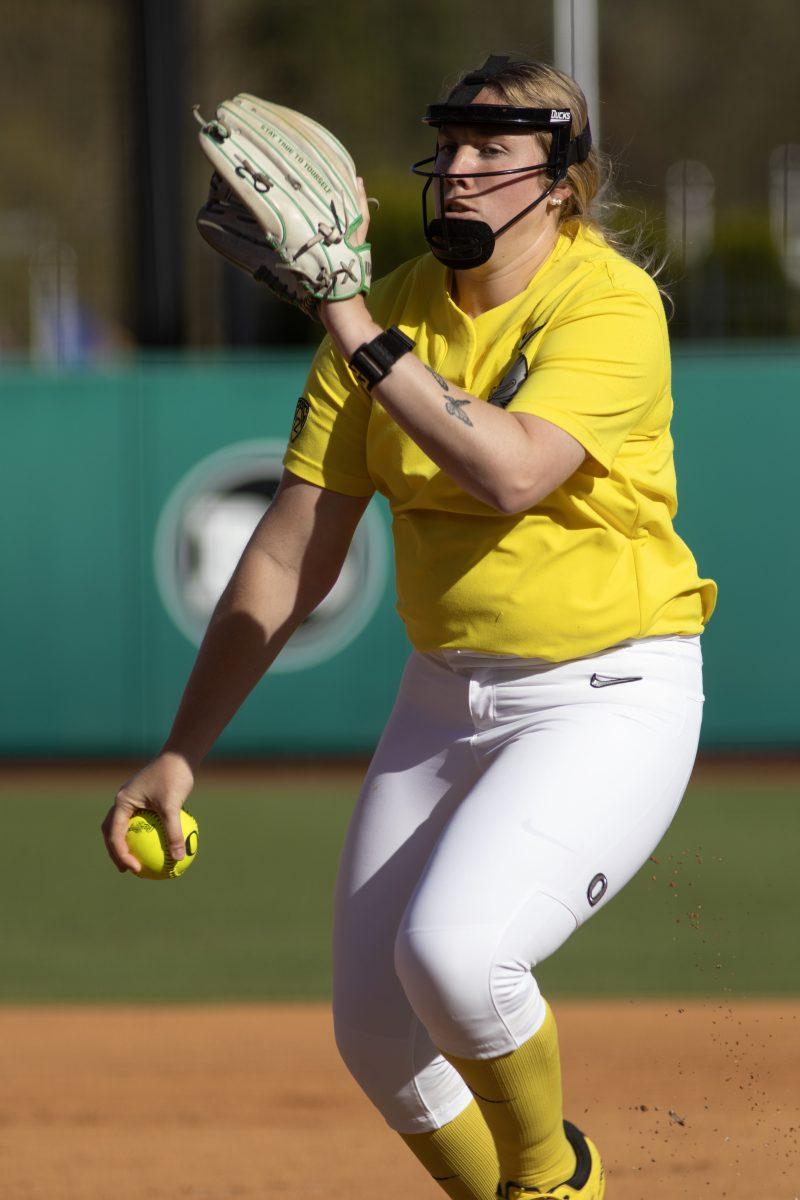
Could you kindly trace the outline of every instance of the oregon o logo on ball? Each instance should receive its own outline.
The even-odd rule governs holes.
[[[168,853],[164,829],[159,816],[152,811],[140,811],[131,818],[126,835],[127,844],[131,852],[142,865],[138,878],[153,880],[173,879],[180,877],[189,867],[196,856],[198,845],[198,826],[194,817],[184,809],[180,814],[181,824],[184,837],[185,858],[175,862]]]

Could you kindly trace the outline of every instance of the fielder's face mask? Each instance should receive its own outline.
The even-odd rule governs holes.
[[[435,257],[446,266],[456,269],[469,269],[485,263],[492,255],[497,238],[546,199],[566,176],[569,165],[587,160],[591,144],[589,121],[578,136],[571,138],[571,109],[540,109],[501,104],[472,104],[474,98],[484,86],[490,85],[510,61],[508,56],[490,56],[482,68],[469,74],[447,102],[429,105],[423,122],[433,127],[450,126],[494,127],[509,132],[544,131],[552,133],[552,142],[547,161],[516,168],[484,172],[454,173],[436,170],[436,155],[416,162],[411,170],[427,179],[422,194],[422,210],[424,234]],[[445,179],[486,178],[528,173],[533,171],[543,171],[552,182],[539,197],[495,232],[483,221],[445,216]],[[440,217],[428,220],[427,193],[435,179],[438,187]]]

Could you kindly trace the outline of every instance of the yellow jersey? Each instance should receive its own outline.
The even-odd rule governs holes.
[[[447,476],[354,380],[329,337],[319,347],[298,407],[284,463],[293,474],[316,485],[352,496],[385,495],[392,513],[398,607],[412,645],[422,651],[452,648],[561,661],[589,654],[633,637],[701,633],[715,606],[716,584],[700,577],[692,553],[672,528],[677,502],[670,421],[672,410],[669,342],[663,306],[653,279],[586,227],[559,235],[555,248],[521,293],[473,319],[460,310],[449,293],[450,272],[429,254],[406,263],[376,284],[367,302],[373,318],[385,328],[394,324],[416,342],[415,354],[438,374],[478,398],[541,417],[570,433],[588,451],[585,462],[561,487],[525,513],[508,515],[471,496]]]

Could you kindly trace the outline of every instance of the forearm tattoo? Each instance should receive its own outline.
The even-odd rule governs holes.
[[[470,427],[474,425],[468,416],[462,409],[470,403],[470,400],[451,398],[446,401],[445,406],[447,412],[451,415],[456,417],[463,423]]]
[[[464,399],[457,399],[450,397],[445,404],[445,408],[448,413],[456,418],[469,427],[473,427],[473,423],[463,410],[471,401]],[[449,384],[444,378],[430,367],[426,364],[426,368],[445,392],[449,392]]]
[[[432,368],[426,364],[426,369],[433,377],[439,385],[445,392],[449,392],[449,386],[446,380]]]

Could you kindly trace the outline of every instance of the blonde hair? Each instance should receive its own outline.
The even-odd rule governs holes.
[[[638,265],[654,278],[664,301],[672,308],[671,297],[657,279],[665,267],[665,260],[657,261],[657,254],[644,251],[645,231],[641,224],[630,223],[622,234],[610,224],[611,213],[631,213],[613,194],[613,165],[611,159],[592,145],[585,161],[568,166],[565,182],[571,189],[560,208],[558,227],[569,235],[577,231],[578,226],[589,228],[615,250]],[[570,109],[572,116],[570,134],[574,139],[585,128],[589,114],[586,98],[579,84],[570,76],[543,62],[525,60],[509,62],[486,86],[487,90],[496,92],[504,103],[527,107]],[[535,136],[548,158],[554,136],[548,132],[537,132]],[[451,97],[468,72],[464,72],[457,84],[449,91]]]

